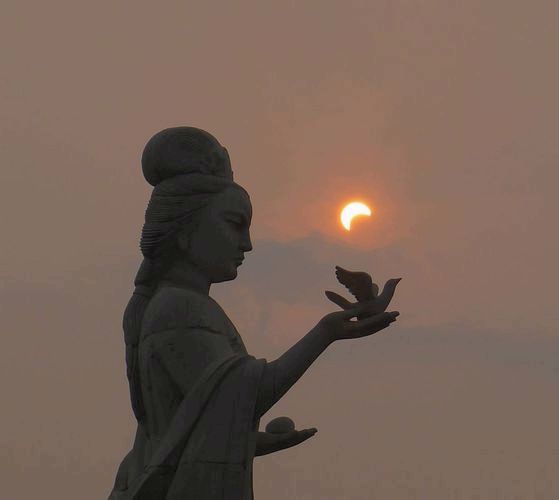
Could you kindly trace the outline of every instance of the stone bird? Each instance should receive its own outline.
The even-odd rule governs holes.
[[[389,279],[384,286],[381,295],[378,294],[379,288],[377,284],[373,283],[371,276],[365,272],[360,272],[350,271],[336,265],[336,276],[339,282],[346,287],[349,291],[358,301],[353,303],[336,293],[331,291],[325,291],[327,298],[345,310],[361,306],[365,306],[367,310],[366,314],[357,315],[357,319],[359,320],[384,312],[387,308],[395,292],[396,286],[402,278],[393,279]]]

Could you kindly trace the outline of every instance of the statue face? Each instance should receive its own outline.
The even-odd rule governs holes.
[[[249,230],[252,217],[252,207],[248,195],[240,188],[232,186],[214,196],[211,202],[201,212],[196,229],[188,235],[179,233],[178,241],[180,249],[186,252],[191,263],[213,283],[232,280],[237,276],[237,268],[241,263],[245,252],[251,251],[252,247]]]

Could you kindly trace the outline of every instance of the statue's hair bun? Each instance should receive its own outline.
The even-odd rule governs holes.
[[[154,186],[164,180],[180,175],[195,173],[209,174],[232,179],[232,172],[228,154],[226,149],[222,147],[215,137],[203,130],[192,127],[175,127],[162,130],[156,134],[147,142],[142,155],[142,171],[147,182]]]

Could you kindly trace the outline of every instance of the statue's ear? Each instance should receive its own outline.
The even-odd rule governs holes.
[[[190,243],[192,239],[192,234],[194,230],[194,222],[191,222],[187,227],[183,227],[180,231],[178,231],[175,237],[175,243],[174,245],[175,249],[182,253],[183,252],[188,252],[190,249]]]

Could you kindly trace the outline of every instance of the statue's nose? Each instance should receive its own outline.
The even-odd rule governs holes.
[[[242,241],[241,248],[244,252],[249,252],[253,249],[251,239],[249,234],[247,233],[245,237],[244,237]]]

